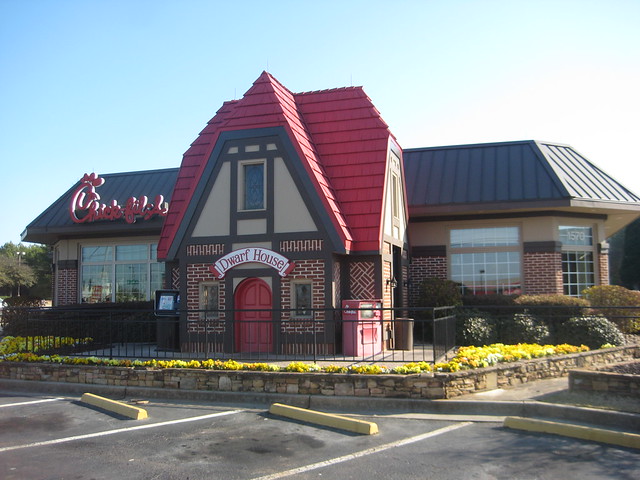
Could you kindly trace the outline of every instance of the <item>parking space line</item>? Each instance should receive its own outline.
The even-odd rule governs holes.
[[[0,408],[4,408],[18,406],[29,405],[50,402],[64,400],[64,398],[60,397],[55,398],[45,399],[31,401],[19,402],[10,404],[6,404],[0,405]]]
[[[407,438],[361,451],[349,454],[339,457],[281,472],[255,478],[252,480],[273,480],[303,473],[317,469],[326,467],[352,460],[358,458],[414,443],[433,437],[447,433],[467,426],[473,424],[473,422],[462,422],[419,435]]]
[[[188,418],[135,426],[75,436],[21,445],[12,446],[0,448],[0,453],[8,451],[37,447],[52,445],[110,435],[138,430],[148,429],[171,425],[198,421],[218,417],[240,413],[247,410],[242,409],[220,412]]]

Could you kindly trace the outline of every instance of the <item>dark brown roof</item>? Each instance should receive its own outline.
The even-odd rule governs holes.
[[[116,231],[121,236],[124,229],[132,235],[159,235],[164,217],[155,216],[147,220],[139,220],[132,224],[126,224],[124,219],[111,221],[105,220],[93,222],[90,228],[83,224],[74,223],[69,212],[72,197],[80,182],[79,180],[74,186],[67,191],[26,227],[22,235],[22,240],[28,242],[51,244],[63,237],[92,236],[104,236]],[[100,175],[106,182],[95,190],[100,196],[100,202],[107,203],[115,199],[119,205],[124,205],[129,197],[139,198],[144,195],[148,197],[150,202],[154,201],[156,195],[163,195],[165,201],[169,203],[179,168],[107,174]]]
[[[569,146],[545,142],[529,141],[408,149],[403,152],[410,215],[426,216],[447,210],[479,210],[489,206],[495,209],[513,209],[521,205],[553,207],[575,205],[576,201],[604,204],[635,204],[640,207],[640,198],[615,180]]]

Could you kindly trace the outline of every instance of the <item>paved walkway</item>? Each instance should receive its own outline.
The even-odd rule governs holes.
[[[526,383],[507,389],[498,389],[470,394],[465,395],[455,398],[457,400],[498,401],[518,401],[537,400],[538,398],[549,394],[569,390],[568,377],[562,377],[558,378],[544,379]]]

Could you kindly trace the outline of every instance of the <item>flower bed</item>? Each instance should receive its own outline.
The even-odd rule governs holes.
[[[377,364],[353,365],[346,366],[338,365],[320,366],[314,363],[293,362],[285,366],[262,363],[241,363],[234,360],[152,360],[146,361],[125,359],[119,360],[90,357],[74,357],[55,355],[38,355],[34,352],[48,348],[54,345],[77,345],[91,340],[54,337],[35,337],[41,339],[34,344],[36,349],[30,352],[24,351],[28,345],[25,339],[18,337],[5,337],[0,343],[0,361],[51,363],[73,365],[98,365],[160,369],[171,368],[186,368],[212,370],[236,370],[284,372],[294,372],[347,373],[372,375],[381,374],[399,374],[403,375],[436,372],[452,372],[493,366],[499,363],[505,363],[589,351],[587,346],[522,344],[512,345],[496,344],[480,347],[461,347],[454,358],[446,363],[431,364],[426,362],[411,362],[403,365],[392,367]]]
[[[429,399],[452,398],[477,391],[508,387],[540,379],[566,376],[570,370],[630,361],[640,357],[640,346],[616,347],[590,351],[586,348],[567,345],[545,346],[528,344],[512,345],[497,344],[484,347],[462,347],[450,362],[433,365],[425,362],[409,363],[390,368],[380,365],[334,365],[320,366],[314,363],[294,362],[284,366],[261,363],[241,363],[234,360],[116,360],[93,357],[73,357],[22,352],[10,353],[11,345],[21,348],[24,344],[22,339],[4,339],[0,344],[0,379],[58,382],[92,385],[170,389],[179,390],[183,389],[228,392],[279,393],[301,395],[323,395]],[[73,338],[64,341],[73,344]]]
[[[640,356],[640,346],[629,346],[521,360],[511,363],[500,363],[490,367],[461,370],[454,372],[439,372],[399,374],[382,373],[373,375],[364,373],[330,373],[314,371],[214,370],[184,366],[177,368],[130,367],[102,365],[72,365],[47,362],[30,363],[6,361],[0,362],[0,379],[53,382],[79,384],[84,391],[90,391],[92,386],[108,386],[124,388],[136,387],[146,389],[228,392],[239,392],[257,394],[273,394],[396,398],[419,399],[444,399],[493,388],[504,388],[540,379],[566,376],[570,370],[629,361]],[[222,362],[229,366],[238,366],[229,362]]]

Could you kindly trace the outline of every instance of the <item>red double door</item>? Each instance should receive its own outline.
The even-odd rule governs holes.
[[[242,352],[266,353],[272,351],[273,347],[272,302],[272,293],[270,287],[265,281],[255,278],[251,278],[243,281],[239,284],[234,295],[235,317],[235,338],[237,351]]]

